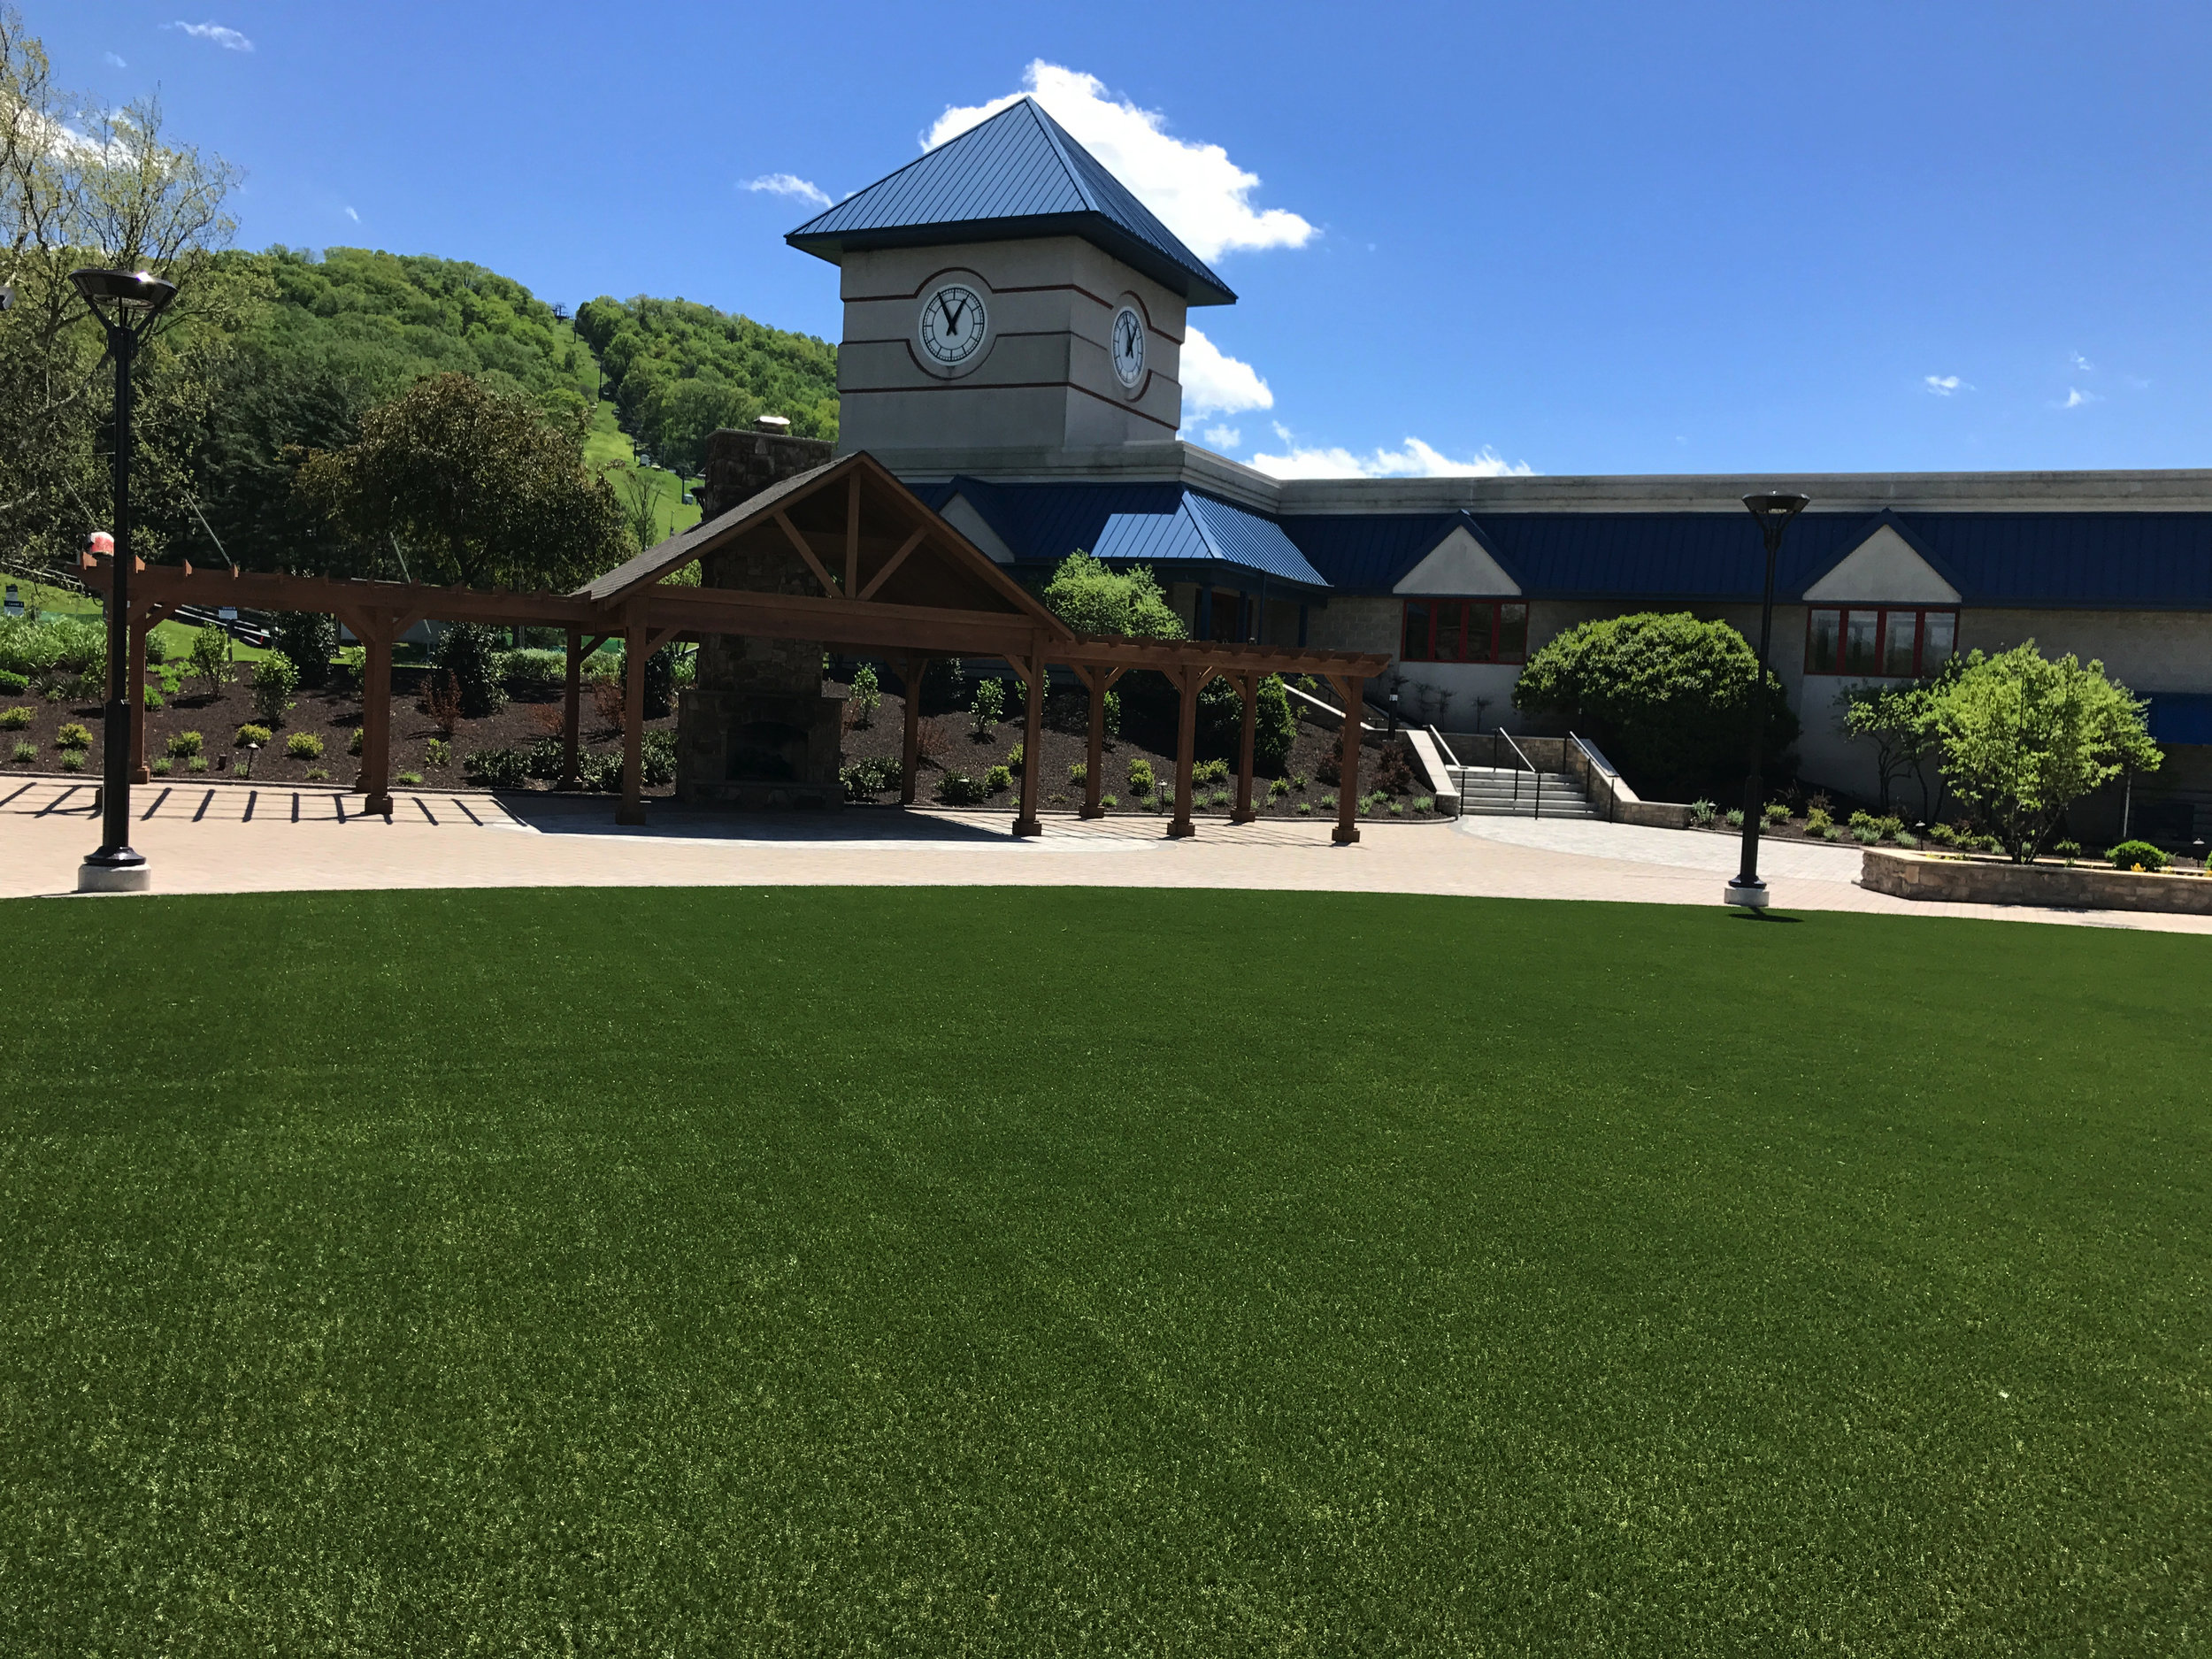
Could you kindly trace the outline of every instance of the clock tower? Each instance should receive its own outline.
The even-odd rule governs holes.
[[[1233,303],[1234,294],[1033,100],[1025,98],[793,231],[787,242],[841,266],[845,334],[840,349],[841,453],[865,449],[898,472],[953,458],[976,468],[996,457],[1010,467],[1055,453],[1171,442],[1181,422],[1179,359],[1190,306]]]

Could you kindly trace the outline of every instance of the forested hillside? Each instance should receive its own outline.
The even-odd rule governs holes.
[[[626,303],[603,296],[579,308],[575,332],[595,349],[626,421],[658,460],[688,475],[701,470],[706,437],[718,426],[743,426],[763,412],[788,417],[795,435],[833,438],[837,434],[836,349],[815,336],[780,330],[693,302],[636,297]]]

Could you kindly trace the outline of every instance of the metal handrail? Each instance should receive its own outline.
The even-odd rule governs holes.
[[[1502,736],[1513,753],[1519,764],[1515,772],[1514,802],[1517,806],[1519,770],[1525,768],[1532,776],[1534,792],[1532,811],[1532,818],[1540,819],[1542,774],[1534,766],[1509,733],[1501,731],[1497,735]]]
[[[1601,775],[1607,787],[1609,801],[1608,822],[1617,822],[1617,773],[1593,747],[1571,730],[1567,734],[1567,742],[1581,755],[1585,770],[1584,787],[1586,794],[1590,774]]]

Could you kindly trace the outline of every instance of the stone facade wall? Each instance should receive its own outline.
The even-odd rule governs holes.
[[[751,430],[720,429],[710,435],[704,481],[696,492],[703,519],[712,518],[783,480],[833,460],[834,446],[830,442]]]
[[[2116,871],[2097,865],[2030,865],[1868,849],[1863,857],[1862,885],[1873,891],[1915,900],[2032,905],[2057,909],[2116,909],[2212,915],[2212,877]]]

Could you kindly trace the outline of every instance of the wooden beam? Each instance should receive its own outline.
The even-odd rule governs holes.
[[[860,474],[856,468],[849,475],[848,483],[845,539],[845,577],[842,592],[847,598],[856,595],[859,589],[858,570],[860,534]]]
[[[1186,667],[1171,676],[1181,694],[1178,723],[1178,744],[1175,772],[1173,816],[1167,832],[1169,838],[1188,838],[1195,833],[1191,817],[1192,794],[1192,772],[1194,757],[1195,715],[1198,695],[1208,675]]]
[[[929,660],[926,657],[912,656],[901,659],[900,671],[903,686],[903,731],[901,799],[902,807],[913,805],[916,796],[919,754],[918,728],[922,684]]]
[[[580,714],[580,672],[585,656],[582,630],[572,627],[567,631],[563,713],[563,764],[559,787],[565,791],[581,788],[579,761]]]
[[[1250,823],[1256,815],[1251,803],[1256,745],[1256,677],[1248,674],[1235,677],[1241,695],[1242,711],[1237,789],[1232,822],[1240,825]]]
[[[644,679],[647,631],[641,616],[635,609],[626,634],[626,688],[623,744],[624,761],[621,806],[618,809],[617,824],[634,827],[645,824],[641,780]]]
[[[363,746],[356,789],[365,795],[364,812],[389,818],[394,809],[389,791],[389,746],[392,649],[396,633],[389,618],[370,614],[362,618],[369,624],[369,632],[362,636],[365,651],[363,686]]]
[[[781,529],[794,549],[798,552],[818,578],[826,595],[834,600],[841,596],[834,579],[793,524],[784,511],[780,508],[773,514],[774,520]]]
[[[886,581],[927,536],[928,526],[925,526],[915,530],[859,592],[857,596],[862,602],[872,600]]]
[[[1037,836],[1042,833],[1037,811],[1042,771],[1041,754],[1041,714],[1048,681],[1046,664],[1041,657],[1033,657],[1025,663],[1018,660],[1014,664],[1026,682],[1025,733],[1019,811],[1012,829],[1016,837]]]
[[[1339,822],[1332,836],[1337,845],[1356,844],[1360,838],[1356,819],[1362,726],[1359,715],[1363,680],[1355,674],[1342,688],[1346,700],[1346,716],[1342,723],[1340,740]]]

